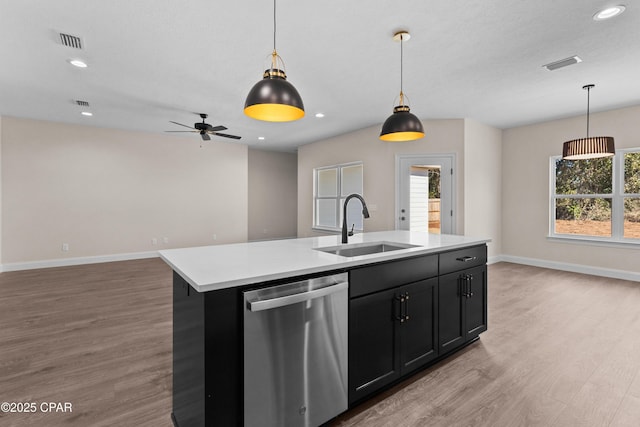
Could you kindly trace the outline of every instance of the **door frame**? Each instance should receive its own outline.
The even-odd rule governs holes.
[[[401,172],[400,164],[402,160],[409,160],[413,159],[418,160],[422,163],[422,159],[424,159],[424,164],[435,163],[440,159],[446,159],[450,161],[453,172],[451,175],[451,209],[453,214],[451,216],[451,234],[456,234],[456,229],[457,205],[456,200],[457,178],[456,180],[457,170],[456,153],[425,153],[421,154],[395,154],[395,197],[394,220],[394,225],[396,230],[400,230],[400,200],[401,190],[400,186],[401,178],[400,176]]]

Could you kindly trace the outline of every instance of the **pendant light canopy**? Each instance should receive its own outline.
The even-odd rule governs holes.
[[[273,51],[271,55],[271,67],[264,72],[263,79],[254,85],[246,98],[244,112],[247,116],[259,120],[274,122],[282,122],[298,120],[304,116],[304,107],[301,97],[295,88],[286,78],[284,63],[276,51],[276,0],[274,0],[274,9],[273,22],[274,26],[273,39]]]
[[[589,137],[589,124],[590,90],[596,85],[590,84],[582,87],[586,89],[588,94],[587,113],[587,132],[586,137],[568,141],[563,144],[563,159],[570,160],[592,159],[602,157],[609,157],[615,155],[614,138],[609,136]]]
[[[424,129],[422,123],[415,115],[410,112],[409,106],[405,104],[405,96],[403,92],[403,42],[410,39],[410,34],[405,31],[395,33],[393,39],[400,42],[401,50],[401,73],[400,86],[399,105],[394,107],[392,115],[387,118],[382,127],[380,139],[389,142],[401,142],[415,140],[424,137]]]

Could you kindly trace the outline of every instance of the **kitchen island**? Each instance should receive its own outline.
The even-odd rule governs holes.
[[[376,393],[458,350],[474,340],[486,329],[486,239],[401,231],[362,233],[352,237],[349,244],[341,245],[340,235],[179,249],[161,251],[160,255],[174,269],[174,310],[173,421],[177,426],[244,425],[244,332],[245,291],[336,274],[348,277],[348,354],[348,407],[352,407]],[[307,410],[305,405],[300,407],[301,415]]]

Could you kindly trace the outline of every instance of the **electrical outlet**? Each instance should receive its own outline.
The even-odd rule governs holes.
[[[217,240],[217,234],[213,234],[213,239],[214,241]]]
[[[69,244],[67,243],[62,243],[62,245],[61,249],[64,253],[65,252],[69,251]]]
[[[169,242],[169,238],[167,237],[163,237],[163,243],[168,244]]]
[[[156,245],[158,244],[158,240],[157,238],[153,238],[151,239],[152,245]]]

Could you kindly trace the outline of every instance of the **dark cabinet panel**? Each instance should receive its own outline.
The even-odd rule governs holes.
[[[487,249],[486,245],[481,245],[442,253],[440,254],[439,265],[439,273],[441,276],[449,273],[479,266],[485,265],[487,261]]]
[[[437,306],[438,278],[433,278],[356,298],[350,299],[349,360],[349,403],[355,402],[425,364],[437,357]]]
[[[438,282],[437,277],[427,280],[404,286],[399,289],[399,296],[404,297],[404,309],[405,321],[399,325],[400,337],[401,376],[422,366],[437,356],[438,352],[437,324]]]
[[[388,290],[350,300],[349,342],[349,401],[352,402],[361,398],[398,378],[399,374],[399,366],[397,343],[396,317],[399,313],[395,290]]]
[[[487,331],[487,271],[485,265],[466,271],[468,278],[469,294],[465,301],[466,307],[466,314],[465,331],[468,339],[472,338],[482,332]]]
[[[439,281],[439,348],[443,353],[462,344],[465,339],[465,331],[463,325],[463,302],[461,276],[460,272],[440,276]]]
[[[442,354],[476,337],[482,332],[487,330],[487,274],[485,265],[444,275],[439,277],[439,347]]]
[[[388,289],[433,277],[438,276],[438,254],[430,255],[392,261],[378,264],[361,268],[357,268],[350,271],[350,297],[352,298]]]

